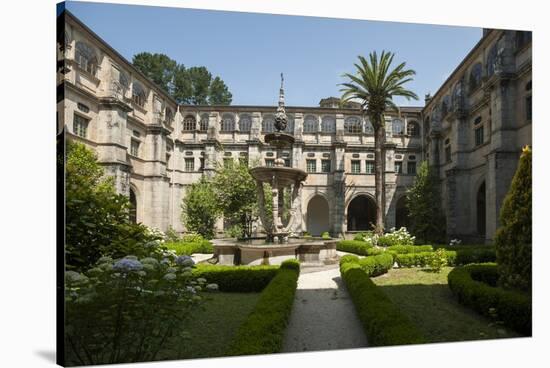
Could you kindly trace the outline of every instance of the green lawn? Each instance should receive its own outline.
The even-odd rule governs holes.
[[[429,342],[443,342],[512,337],[518,337],[516,333],[501,326],[493,324],[492,321],[461,305],[456,301],[447,284],[447,275],[453,268],[447,267],[440,273],[435,273],[417,268],[392,269],[386,274],[372,279],[383,291],[419,328]]]
[[[164,352],[159,355],[159,360],[213,357],[223,356],[236,331],[253,309],[259,299],[260,293],[205,293],[205,301],[203,305],[193,312],[184,327],[189,333],[189,338],[182,341],[172,341]]]

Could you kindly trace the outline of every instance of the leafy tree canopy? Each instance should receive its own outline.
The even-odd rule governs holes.
[[[232,100],[232,95],[224,81],[219,76],[213,77],[205,66],[186,68],[183,64],[179,64],[174,60],[170,59],[167,55],[154,53],[142,52],[133,56],[133,64],[143,73],[172,96],[177,102],[182,104],[203,105],[230,105]]]

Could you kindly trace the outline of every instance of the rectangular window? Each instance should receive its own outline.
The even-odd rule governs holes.
[[[140,142],[136,140],[132,139],[131,141],[130,150],[130,154],[137,157],[139,156],[139,150]]]
[[[316,168],[316,160],[306,160],[306,168],[308,173],[314,173],[317,171]]]
[[[200,166],[199,170],[202,171],[204,170],[205,164],[205,160],[204,158],[200,158]]]
[[[331,171],[331,160],[322,160],[321,163],[321,171],[324,173],[330,173]]]
[[[484,143],[484,129],[483,125],[475,129],[475,146],[478,146]]]
[[[274,167],[274,159],[265,159],[265,166],[270,167]]]
[[[402,172],[402,162],[400,161],[395,161],[394,165],[394,169],[396,174],[401,174]]]
[[[532,96],[527,96],[525,102],[526,100],[526,119],[528,120],[532,120]]]
[[[449,145],[445,147],[445,161],[446,163],[450,163],[451,161],[451,146]]]
[[[287,167],[291,167],[291,163],[290,159],[284,159],[284,166]]]
[[[76,114],[74,114],[73,127],[73,133],[81,137],[87,138],[87,135],[88,119]]]
[[[194,158],[185,158],[185,172],[193,172],[194,170]]]
[[[357,160],[352,160],[351,163],[351,173],[356,174],[360,173],[361,171],[361,161]]]
[[[407,166],[407,174],[411,175],[415,175],[416,173],[416,162],[414,161],[408,161]]]
[[[373,161],[366,161],[366,173],[369,174],[374,174],[375,172],[375,162]]]
[[[240,158],[239,156],[239,160],[238,158],[240,164],[243,165],[248,165],[248,157],[246,156],[241,156]]]

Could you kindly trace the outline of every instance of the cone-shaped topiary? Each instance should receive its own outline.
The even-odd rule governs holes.
[[[501,227],[497,230],[495,241],[497,260],[499,267],[499,282],[503,287],[520,289],[527,291],[531,290],[532,263],[532,150],[527,146],[523,150],[516,173],[513,178],[509,191],[504,200],[500,213],[500,219]]]

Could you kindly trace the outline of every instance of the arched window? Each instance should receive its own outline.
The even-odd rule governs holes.
[[[274,131],[274,117],[270,115],[265,117],[264,118],[262,122],[262,132],[267,133],[275,132]]]
[[[475,90],[481,85],[482,75],[482,64],[480,63],[476,63],[472,68],[470,72],[469,83],[469,91],[471,92]]]
[[[165,120],[168,125],[171,125],[174,119],[174,113],[171,108],[167,107],[165,110]]]
[[[361,120],[357,117],[347,117],[344,122],[344,126],[345,132],[350,133],[361,133],[362,131],[362,124]]]
[[[98,65],[98,61],[95,50],[91,46],[85,42],[81,41],[77,41],[75,47],[75,60],[79,67],[84,70],[93,75],[95,75]]]
[[[293,134],[294,132],[294,117],[291,115],[287,115],[287,124],[285,129],[283,131],[289,134]]]
[[[369,135],[373,135],[374,133],[374,129],[370,120],[366,120],[365,125],[365,133]]]
[[[403,135],[404,133],[404,124],[402,120],[400,119],[394,119],[392,122],[392,131],[393,135]]]
[[[132,99],[138,106],[143,107],[145,104],[146,98],[146,94],[144,89],[140,83],[136,81],[133,82],[132,91]]]
[[[453,109],[455,109],[461,106],[463,101],[463,85],[461,81],[458,81],[455,85],[453,89],[452,96],[452,101]]]
[[[303,132],[306,133],[316,133],[318,130],[318,120],[315,116],[311,115],[307,115],[304,120],[304,125]]]
[[[209,116],[207,113],[201,115],[201,119],[199,125],[199,130],[203,132],[208,130]]]
[[[221,131],[224,132],[231,132],[235,130],[235,120],[233,115],[231,114],[223,114],[222,116],[221,127]]]
[[[251,116],[248,114],[243,114],[239,116],[239,130],[242,132],[250,132],[252,123]]]
[[[415,121],[411,121],[407,123],[407,134],[411,137],[417,137],[420,135],[420,131],[418,123]]]
[[[487,72],[487,76],[489,76],[489,77],[493,75],[495,71],[495,66],[497,55],[497,48],[496,44],[494,44],[489,51],[487,58],[486,68]]]
[[[334,133],[336,130],[336,122],[334,117],[330,116],[326,116],[322,118],[321,127],[321,131],[324,133]]]
[[[188,115],[184,118],[183,125],[183,131],[194,131],[196,128],[196,120],[194,116],[192,115]]]
[[[441,107],[442,116],[444,117],[450,111],[451,107],[451,99],[449,95],[445,95],[442,100]]]

